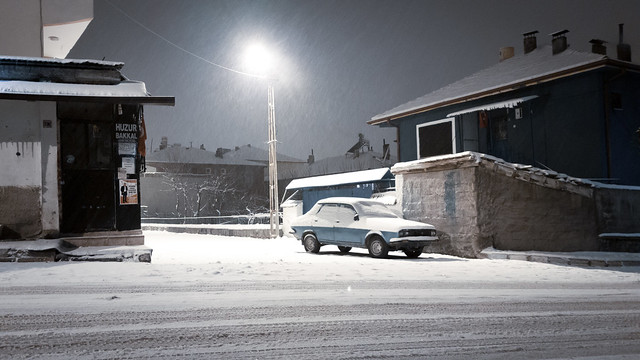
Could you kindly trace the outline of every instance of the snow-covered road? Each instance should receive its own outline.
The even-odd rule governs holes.
[[[572,267],[507,260],[471,260],[425,253],[419,259],[409,260],[400,253],[389,259],[372,259],[362,250],[345,256],[332,247],[324,247],[319,255],[306,254],[300,244],[289,238],[270,240],[146,232],[146,243],[154,249],[153,263],[104,263],[0,264],[0,358],[100,358],[201,358],[205,359],[336,358],[540,359],[549,358],[637,359],[640,355],[640,267],[602,269]]]

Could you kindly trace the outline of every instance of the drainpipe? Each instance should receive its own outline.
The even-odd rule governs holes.
[[[604,101],[605,123],[605,142],[606,146],[607,168],[607,178],[610,179],[611,177],[611,144],[610,133],[611,121],[610,116],[611,106],[610,93],[609,91],[610,87],[610,83],[624,75],[626,73],[626,69],[622,68],[619,73],[604,81],[603,87],[604,95]]]
[[[395,125],[390,122],[390,119],[385,120],[390,127],[395,127],[396,129],[396,135],[397,153],[397,157],[399,163],[401,160],[400,141],[399,137],[400,139],[399,125]]]

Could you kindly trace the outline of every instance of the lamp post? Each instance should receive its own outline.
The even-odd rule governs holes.
[[[267,71],[270,66],[271,58],[269,53],[260,45],[253,45],[248,49],[247,60],[249,66],[258,78],[267,79],[268,83],[267,89],[268,101],[268,136],[269,156],[268,160],[269,180],[270,223],[270,237],[275,238],[279,236],[279,203],[277,162],[275,106],[274,89],[272,83],[274,79],[267,76]]]
[[[277,151],[276,146],[277,142],[276,137],[275,110],[274,87],[270,84],[268,86],[268,118],[269,138],[268,142],[269,146],[269,187],[270,209],[270,234],[271,238],[275,238],[279,236],[279,203],[277,161]]]

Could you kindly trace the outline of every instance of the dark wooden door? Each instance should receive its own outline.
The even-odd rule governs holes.
[[[65,121],[63,118],[60,122],[61,170],[61,194],[62,202],[61,229],[63,233],[79,233],[90,231],[115,229],[116,210],[115,171],[111,123],[90,123],[79,121]]]

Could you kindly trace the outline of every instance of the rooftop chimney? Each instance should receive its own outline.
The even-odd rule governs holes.
[[[526,54],[536,49],[537,47],[537,42],[536,35],[539,31],[532,31],[523,34],[524,38],[524,53]]]
[[[499,53],[499,60],[502,61],[503,61],[510,58],[514,56],[514,47],[501,47]]]
[[[619,24],[619,42],[617,46],[617,56],[618,60],[631,62],[631,49],[629,44],[625,44],[623,41],[623,28],[624,24]]]
[[[565,30],[560,31],[550,34],[552,37],[552,51],[553,55],[559,54],[560,53],[566,50],[568,46],[567,41],[565,34],[569,32],[570,31],[565,29]]]
[[[597,54],[605,55],[606,57],[607,51],[606,46],[603,44],[607,42],[606,41],[598,39],[593,39],[589,41],[592,45],[592,53]]]
[[[313,149],[311,149],[311,153],[308,157],[307,162],[309,164],[313,164],[315,162],[315,158],[314,154]]]

